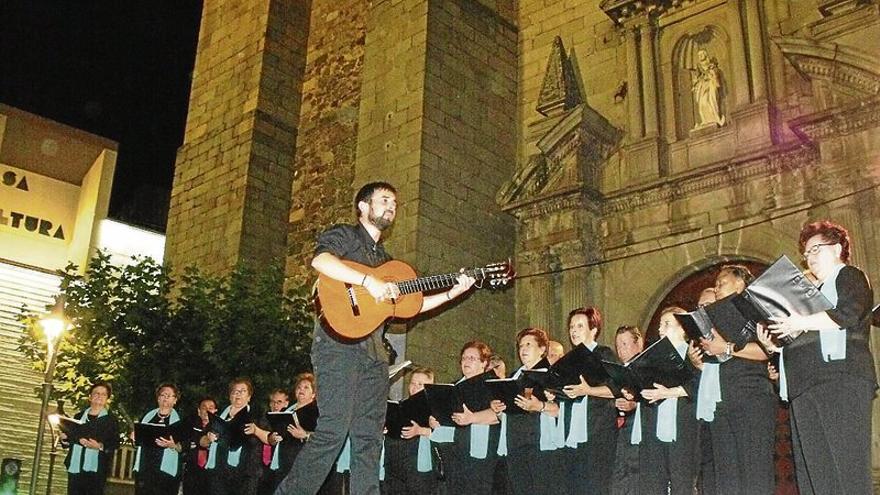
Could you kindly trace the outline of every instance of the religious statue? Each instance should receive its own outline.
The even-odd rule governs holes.
[[[721,82],[719,77],[717,63],[712,60],[704,48],[697,51],[697,60],[696,67],[691,69],[693,81],[692,90],[699,120],[695,123],[694,130],[715,126],[719,127],[725,125],[726,119],[721,113],[719,98],[719,92],[721,88]]]

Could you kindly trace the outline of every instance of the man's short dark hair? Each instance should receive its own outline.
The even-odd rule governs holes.
[[[381,181],[377,181],[368,183],[362,186],[355,196],[354,205],[356,216],[360,215],[358,204],[361,202],[369,202],[375,192],[381,190],[387,190],[397,195],[397,191],[394,186],[389,183]]]

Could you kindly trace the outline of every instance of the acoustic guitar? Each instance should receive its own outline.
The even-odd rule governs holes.
[[[363,286],[344,283],[320,274],[316,285],[316,309],[323,322],[341,337],[354,340],[364,338],[390,318],[401,319],[411,318],[421,311],[423,300],[423,292],[431,292],[451,287],[457,283],[458,273],[419,277],[411,266],[399,260],[393,260],[373,268],[355,262],[341,260],[346,265],[382,281],[396,283],[400,293],[399,297],[377,302]],[[509,260],[463,271],[477,280],[476,287],[503,288],[515,275]]]

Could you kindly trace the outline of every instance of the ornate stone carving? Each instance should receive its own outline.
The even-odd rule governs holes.
[[[557,35],[554,39],[547,65],[544,78],[538,100],[537,111],[545,116],[557,115],[580,104],[582,100],[575,76],[571,61],[567,55],[561,38]]]
[[[772,37],[773,42],[777,44],[785,56],[802,75],[809,79],[822,79],[865,95],[880,95],[880,60],[875,56],[847,46],[831,43],[792,37]]]
[[[541,152],[530,157],[525,166],[506,184],[500,189],[495,201],[505,209],[511,209],[554,193],[584,187],[597,194],[595,184],[598,169],[607,158],[623,134],[603,117],[584,103],[572,109],[535,143]]]

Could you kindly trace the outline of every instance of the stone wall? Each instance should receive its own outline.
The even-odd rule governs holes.
[[[300,111],[299,103],[308,27],[309,2],[290,0],[265,0],[237,1],[217,0],[206,2],[203,13],[184,143],[178,153],[167,231],[166,259],[175,266],[197,265],[207,272],[224,272],[240,261],[258,263],[281,263],[284,258],[293,166],[294,147]]]
[[[314,272],[309,266],[317,235],[327,226],[337,223],[351,223],[354,218],[353,198],[358,184],[353,184],[358,132],[358,113],[360,104],[366,30],[367,3],[356,0],[343,2],[330,0],[313,0],[306,66],[302,91],[302,105],[289,219],[287,270],[288,286],[307,284],[314,280]]]

